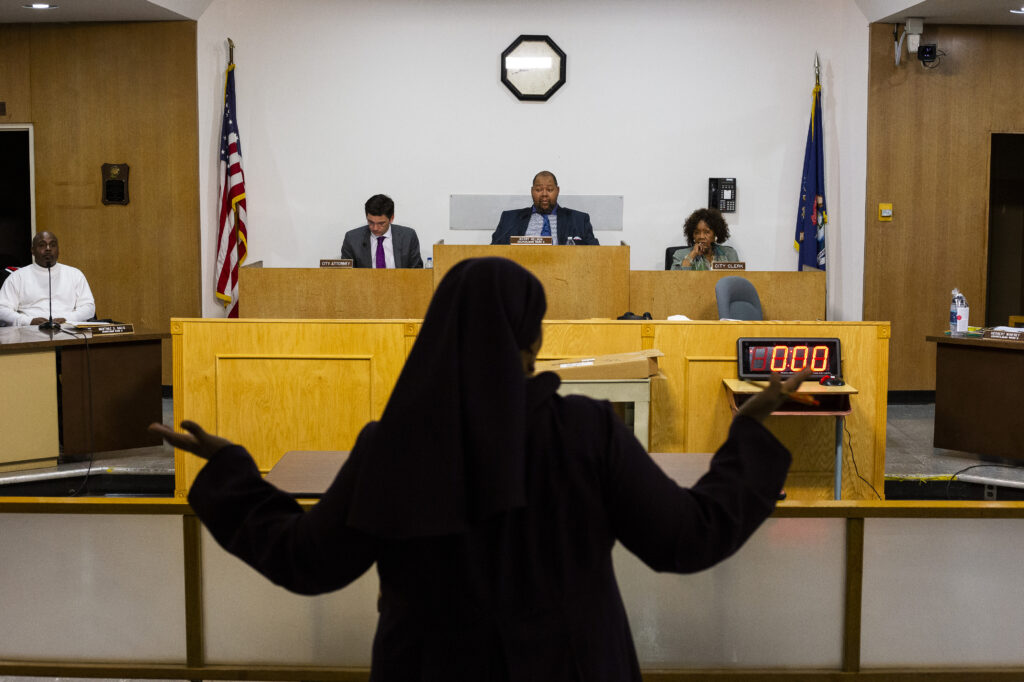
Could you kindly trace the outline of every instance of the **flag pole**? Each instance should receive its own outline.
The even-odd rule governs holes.
[[[817,53],[815,53],[814,68],[815,76],[815,80],[816,86],[820,86],[820,67],[819,58]]]
[[[229,48],[229,60],[228,65],[230,66],[234,64],[233,57],[233,51],[235,46],[233,40],[228,36],[227,40]]]

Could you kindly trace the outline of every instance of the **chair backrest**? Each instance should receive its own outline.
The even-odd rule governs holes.
[[[677,245],[675,246],[671,246],[666,249],[665,258],[665,270],[670,270],[675,252],[680,249],[686,248],[686,245]]]
[[[719,318],[752,321],[759,321],[763,319],[762,309],[759,297],[755,287],[749,280],[738,276],[728,276],[720,279],[716,284],[715,289]]]

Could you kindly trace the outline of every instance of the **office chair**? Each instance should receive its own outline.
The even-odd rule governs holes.
[[[666,249],[665,258],[665,270],[669,270],[671,269],[674,253],[678,250],[686,247],[686,245],[678,245],[676,246],[671,246]]]
[[[755,287],[747,279],[737,276],[728,276],[720,279],[717,283],[715,289],[719,318],[751,321],[759,321],[763,319],[763,315],[760,300]]]

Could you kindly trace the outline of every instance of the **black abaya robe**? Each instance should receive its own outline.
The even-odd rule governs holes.
[[[384,537],[355,529],[348,521],[360,474],[374,450],[362,446],[375,439],[376,421],[365,427],[350,457],[321,501],[306,513],[289,495],[263,481],[249,454],[239,446],[224,447],[198,474],[188,500],[219,543],[272,581],[301,594],[317,594],[345,587],[376,563],[381,587],[380,618],[373,646],[372,680],[586,680],[640,680],[640,674],[629,626],[613,572],[611,550],[617,540],[656,571],[695,572],[711,566],[735,552],[772,511],[791,459],[787,450],[757,421],[740,415],[733,421],[727,440],[712,459],[709,472],[690,489],[680,488],[659,469],[606,402],[556,395],[558,377],[545,373],[526,382],[525,504],[473,521],[463,532],[406,538]]]

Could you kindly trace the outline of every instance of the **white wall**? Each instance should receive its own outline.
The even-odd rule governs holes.
[[[797,258],[792,246],[816,52],[821,57],[830,231],[829,318],[860,319],[862,299],[868,23],[853,0],[640,0],[628,3],[592,0],[488,2],[481,0],[333,0],[214,0],[198,21],[198,62],[204,315],[222,315],[212,293],[217,204],[217,152],[228,36],[235,41],[237,104],[247,185],[249,260],[263,260],[266,267],[310,267],[339,253],[343,231],[364,223],[362,204],[373,193],[384,192],[396,199],[396,222],[417,228],[426,259],[432,243],[489,243],[489,232],[448,231],[448,195],[524,193],[538,169],[555,171],[564,194],[622,194],[625,198],[623,232],[596,232],[603,244],[630,243],[632,269],[661,269],[665,247],[682,242],[681,224],[690,211],[706,204],[707,177],[738,178],[738,212],[728,215],[734,245],[751,270],[794,270]],[[499,81],[499,55],[519,34],[548,34],[567,54],[567,84],[547,103],[518,102]]]

